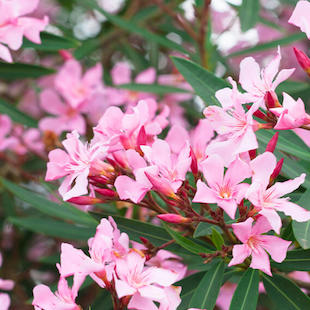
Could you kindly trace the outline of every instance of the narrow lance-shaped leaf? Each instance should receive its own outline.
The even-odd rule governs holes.
[[[12,104],[9,103],[1,99],[0,100],[0,114],[5,114],[9,116],[14,122],[30,127],[34,128],[38,127],[38,121],[34,119],[26,114],[18,110],[18,108]]]
[[[233,296],[230,306],[229,310],[255,310],[257,305],[259,290],[258,292],[259,280],[259,273],[257,269],[248,268],[240,280],[236,289]]]
[[[239,10],[240,21],[241,25],[241,30],[244,32],[255,26],[258,21],[259,17],[260,1],[258,0],[245,0],[247,1],[242,1],[242,4]]]
[[[292,228],[293,226],[293,231],[296,239],[300,245],[303,249],[310,249],[310,221],[303,222],[299,222],[293,221]],[[308,210],[310,210],[310,189],[308,189],[302,196],[300,200],[296,203],[299,205],[304,208]]]
[[[118,85],[115,87],[119,88],[142,92],[153,93],[158,94],[177,93],[188,93],[189,91],[179,88],[171,86],[166,85],[154,84],[136,84],[133,83],[129,84],[124,84]]]
[[[186,80],[193,88],[198,96],[199,96],[204,100],[207,105],[219,105],[219,103],[215,96],[215,92],[220,89],[224,88],[228,86],[227,82],[217,77],[213,74],[197,64],[191,61],[187,60],[183,58],[175,57],[171,57],[173,62],[178,70],[183,76]]]
[[[274,274],[272,278],[264,274],[263,275],[263,283],[268,295],[272,301],[276,305],[276,309],[287,310],[301,310],[310,309],[310,298],[302,292],[300,288],[292,281],[280,275]]]
[[[222,281],[224,274],[225,265],[223,261],[220,261],[215,267],[208,271],[202,279],[197,288],[194,294],[191,299],[189,307],[192,308],[207,309],[212,310],[215,306],[218,294],[220,289],[222,285]]]
[[[68,203],[62,204],[58,204],[54,202],[48,200],[41,195],[35,193],[17,185],[5,179],[1,178],[0,180],[2,185],[6,188],[17,197],[23,201],[28,203],[35,208],[41,212],[46,214],[52,216],[65,220],[71,220],[71,221],[89,226],[96,227],[98,222],[90,215],[76,208]]]

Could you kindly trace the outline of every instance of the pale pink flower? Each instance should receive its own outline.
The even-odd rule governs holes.
[[[18,141],[15,137],[9,136],[11,132],[12,128],[12,123],[10,118],[6,115],[0,115],[0,152],[5,150],[14,146],[18,143]]]
[[[174,285],[167,287],[164,288],[165,294],[166,296],[164,297],[160,303],[159,310],[175,310],[177,309],[181,302],[180,294],[182,288],[177,286],[172,286]]]
[[[1,309],[4,310],[9,310],[10,305],[11,303],[10,296],[8,294],[4,293],[0,293],[0,299]]]
[[[67,134],[67,138],[62,142],[67,152],[60,149],[55,149],[49,153],[49,161],[47,165],[47,171],[45,179],[46,181],[50,181],[65,177],[59,189],[59,192],[65,201],[73,197],[84,195],[88,193],[88,175],[95,175],[104,172],[107,166],[102,160],[106,155],[106,147],[100,143],[83,144],[79,139],[79,134],[75,131],[71,132],[73,133]]]
[[[300,98],[296,101],[290,96],[286,93],[283,93],[283,107],[269,109],[272,113],[279,117],[277,123],[274,127],[274,129],[281,130],[292,129],[297,128],[303,125],[306,125],[310,123],[310,116],[305,111],[305,107],[303,102]]]
[[[23,42],[23,36],[35,43],[39,44],[41,43],[40,36],[40,32],[46,28],[49,20],[46,15],[42,21],[36,18],[26,17],[23,16],[33,12],[37,7],[39,3],[39,0],[29,0],[25,1],[15,0],[2,0],[0,4],[0,43],[0,58],[8,62],[12,62],[12,58],[9,49],[18,50],[21,46]]]
[[[252,218],[248,218],[245,222],[237,223],[232,224],[233,230],[238,239],[244,244],[240,245],[234,245],[233,250],[233,257],[228,266],[231,266],[241,264],[247,257],[252,256],[250,267],[254,269],[258,269],[271,276],[270,264],[268,255],[266,251],[270,254],[273,260],[280,263],[285,259],[288,248],[291,243],[291,241],[284,240],[275,236],[261,234],[266,233],[272,229],[266,218],[260,217],[256,222],[252,228],[253,220]]]
[[[229,310],[230,304],[237,285],[236,283],[226,282],[221,288],[217,299],[216,304],[221,310]]]
[[[41,92],[40,97],[40,105],[43,110],[48,113],[55,116],[44,117],[40,120],[39,125],[40,130],[45,131],[52,131],[59,135],[65,131],[70,131],[75,130],[81,134],[85,134],[86,128],[86,122],[84,118],[81,114],[81,110],[80,106],[73,107],[69,102],[63,102],[57,92],[51,89],[46,89]]]
[[[165,140],[158,139],[150,146],[140,146],[143,152],[145,157],[151,166],[154,166],[158,168],[158,172],[156,174],[150,173],[147,174],[148,179],[157,190],[159,186],[163,188],[166,187],[167,191],[171,190],[175,194],[182,184],[189,169],[191,164],[190,149],[189,144],[186,144],[185,146],[178,155],[172,153],[169,145]]]
[[[151,183],[145,174],[145,172],[156,174],[158,171],[157,167],[148,167],[146,161],[136,151],[132,150],[128,150],[125,152],[128,163],[128,166],[132,171],[135,177],[135,180],[125,175],[121,175],[116,178],[114,185],[121,200],[129,199],[135,203],[139,203],[144,197],[146,193],[152,189],[152,185]]]
[[[259,214],[263,215],[268,221],[275,232],[279,234],[282,224],[281,219],[277,212],[284,212],[286,216],[291,216],[295,221],[302,222],[310,220],[310,211],[306,210],[294,203],[290,202],[288,197],[282,199],[281,197],[297,189],[304,181],[306,175],[302,174],[294,179],[283,182],[278,182],[268,188],[270,177],[276,166],[276,158],[271,152],[265,152],[254,159],[250,164],[253,174],[252,183],[248,190],[246,196],[255,207]]]
[[[224,109],[216,106],[209,106],[203,111],[206,118],[210,123],[213,128],[219,135],[217,139],[212,141],[208,146],[206,150],[207,154],[220,154],[225,163],[230,163],[238,154],[259,148],[254,131],[259,129],[259,125],[253,118],[253,114],[257,108],[254,106],[247,112],[245,112],[241,104],[236,102],[233,108],[225,111]]]
[[[99,63],[95,66],[86,71],[84,75],[82,75],[82,68],[79,62],[73,59],[69,59],[64,65],[57,74],[55,78],[55,87],[56,89],[70,105],[72,109],[76,109],[79,107],[84,106],[88,104],[93,101],[95,96],[102,95],[103,91],[102,72],[102,68]]]
[[[157,110],[157,103],[152,99],[140,100],[137,105],[133,107],[131,111],[124,113],[117,107],[112,107],[108,108],[99,121],[98,125],[94,129],[96,140],[108,142],[110,145],[110,151],[113,151],[123,149],[136,149],[138,152],[141,144],[149,144],[153,142],[155,136],[161,133],[164,128],[168,125],[167,117],[169,113],[169,110],[165,108],[158,114],[156,114]]]
[[[149,93],[145,93],[136,91],[108,87],[107,90],[108,101],[111,101],[113,105],[121,105],[126,104],[130,106],[135,105],[138,101],[149,98],[155,98],[155,96]],[[129,63],[125,62],[118,62],[113,68],[111,72],[112,81],[115,86],[132,83],[131,70]],[[155,83],[156,75],[156,71],[154,68],[150,68],[143,71],[137,75],[133,82],[143,84],[151,84]]]
[[[75,303],[76,296],[77,298],[79,288],[82,283],[74,283],[72,288],[69,287],[66,279],[61,277],[58,283],[58,289],[55,294],[51,292],[50,288],[44,285],[38,285],[33,289],[33,293],[34,297],[32,304],[36,310],[78,310],[82,309]]]
[[[199,179],[197,183],[197,191],[193,199],[193,202],[211,203],[216,203],[234,220],[238,204],[244,197],[249,185],[245,183],[241,183],[243,180],[251,176],[251,171],[248,164],[238,158],[230,164],[224,176],[224,164],[221,158],[217,155],[212,155],[205,160],[201,165],[204,177],[208,185],[207,185]]]
[[[239,81],[243,89],[247,92],[245,96],[246,96],[249,101],[256,103],[264,108],[264,98],[266,93],[269,92],[273,93],[278,85],[282,82],[290,77],[293,73],[295,69],[284,69],[279,71],[280,59],[281,61],[280,47],[277,54],[271,62],[261,71],[259,64],[252,57],[248,57],[242,60],[240,64],[240,72]]]
[[[155,267],[144,267],[145,261],[145,257],[143,257],[135,251],[132,251],[124,258],[116,260],[116,272],[114,278],[116,291],[119,298],[126,296],[133,296],[137,295],[150,300],[151,301],[161,301],[165,296],[164,287],[169,287],[177,280],[177,274],[169,270]],[[131,304],[129,303],[128,307],[133,308],[134,299]],[[138,309],[144,309],[139,307]]]
[[[288,22],[289,23],[294,25],[300,28],[300,30],[306,34],[309,40],[310,40],[310,22],[309,18],[310,14],[310,3],[307,1],[298,1],[293,13]]]

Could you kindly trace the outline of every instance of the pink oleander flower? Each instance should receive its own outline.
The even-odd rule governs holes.
[[[110,147],[109,151],[134,149],[140,152],[140,144],[149,144],[153,142],[155,137],[162,132],[162,131],[168,124],[167,117],[169,113],[169,109],[164,108],[159,114],[156,114],[157,110],[157,103],[152,99],[140,100],[137,105],[133,107],[131,112],[123,113],[118,107],[112,107],[108,108],[99,121],[98,125],[94,129],[95,135],[95,139],[109,143]]]
[[[258,269],[271,276],[270,264],[268,255],[267,255],[266,251],[270,254],[273,260],[280,263],[285,259],[288,248],[292,241],[287,241],[275,236],[263,235],[262,234],[266,233],[272,229],[265,217],[260,217],[256,222],[252,228],[253,220],[252,218],[248,218],[245,222],[231,224],[236,237],[244,244],[240,245],[234,245],[232,253],[233,257],[228,266],[231,266],[241,264],[247,257],[252,256],[250,267],[254,269]]]
[[[140,303],[150,300],[153,305],[153,301],[161,302],[166,296],[164,288],[169,287],[177,280],[177,273],[165,269],[154,267],[145,267],[145,258],[135,251],[131,251],[128,255],[123,258],[116,260],[116,269],[114,277],[116,291],[119,299],[125,296],[133,296],[128,305],[128,309],[147,309],[139,307]],[[139,297],[139,304],[135,298]],[[153,307],[148,309],[157,309]]]
[[[172,153],[169,145],[165,140],[158,139],[150,146],[141,146],[144,156],[147,160],[151,166],[154,166],[158,169],[156,173],[146,173],[149,180],[152,184],[155,190],[157,190],[163,193],[166,193],[173,196],[173,192],[175,194],[182,184],[189,169],[191,164],[190,149],[189,144],[186,144],[185,146],[178,155]]]
[[[276,158],[271,152],[265,152],[254,159],[250,164],[251,168],[253,172],[252,183],[246,194],[247,199],[252,203],[259,214],[266,218],[275,232],[279,234],[282,224],[281,219],[277,212],[284,212],[286,216],[290,216],[295,220],[299,222],[304,222],[310,220],[310,211],[306,210],[294,203],[290,202],[288,197],[282,198],[281,197],[297,189],[304,181],[306,176],[304,173],[294,179],[283,182],[278,182],[270,187],[269,186],[270,177],[276,167]]]
[[[77,298],[79,288],[82,283],[74,283],[72,288],[69,287],[66,279],[61,277],[58,283],[58,289],[55,294],[51,292],[50,288],[45,285],[38,285],[33,289],[33,293],[34,297],[32,304],[36,310],[81,310],[80,306],[75,303],[76,296]]]
[[[238,158],[231,163],[224,176],[224,164],[221,158],[217,155],[212,155],[203,162],[201,164],[204,177],[208,185],[207,185],[199,179],[197,183],[197,191],[193,199],[193,202],[209,203],[216,203],[234,220],[238,204],[244,197],[249,186],[247,183],[240,183],[245,179],[251,176],[251,171],[249,165],[240,159]]]
[[[283,93],[283,107],[269,109],[272,113],[279,117],[277,123],[274,127],[274,129],[281,130],[294,129],[299,127],[303,125],[306,125],[310,123],[310,116],[305,111],[305,107],[303,102],[300,98],[296,101],[290,96],[286,93]]]
[[[157,174],[158,170],[155,166],[148,167],[146,161],[136,151],[132,150],[127,150],[125,153],[128,164],[128,168],[130,168],[135,177],[135,180],[125,175],[121,175],[116,178],[114,185],[121,200],[129,199],[135,203],[139,203],[144,197],[146,193],[152,189],[152,185],[151,183],[145,174],[145,172],[153,174]]]
[[[130,90],[107,87],[107,94],[108,100],[111,104],[116,105],[121,105],[125,104],[129,106],[135,105],[139,101],[144,99],[151,98],[155,99],[155,96],[149,93],[139,92]],[[111,72],[112,82],[116,86],[124,84],[132,83],[131,70],[130,65],[126,62],[118,62],[113,68]],[[156,71],[153,67],[143,71],[137,75],[133,82],[135,83],[150,84],[155,83],[156,77]]]
[[[310,14],[310,3],[307,1],[298,1],[293,13],[288,22],[289,23],[294,25],[300,28],[300,30],[306,34],[309,40],[310,40],[310,22],[309,18]]]
[[[93,97],[103,94],[102,69],[101,65],[99,63],[95,66],[86,71],[84,75],[82,75],[82,68],[81,64],[77,61],[73,59],[69,59],[59,71],[55,78],[55,88],[70,105],[74,109],[80,106],[84,106],[88,104],[96,98]]]
[[[89,274],[99,286],[104,287],[111,281],[114,273],[115,263],[116,256],[121,257],[125,256],[129,250],[129,240],[128,235],[119,231],[112,217],[109,217],[109,220],[103,218],[97,227],[95,236],[88,241],[90,258],[81,250],[75,249],[72,245],[63,243],[61,251],[61,262],[58,267],[60,271],[61,276],[65,277],[72,276],[83,279]]]
[[[81,114],[81,110],[79,107],[75,108],[68,103],[63,102],[59,96],[58,93],[51,89],[46,89],[41,92],[40,97],[40,105],[42,110],[54,116],[45,117],[40,120],[39,125],[40,130],[45,131],[52,131],[59,135],[65,131],[70,131],[75,130],[81,134],[85,134],[86,128],[86,122],[84,118]]]
[[[1,152],[14,146],[18,143],[18,141],[15,137],[9,136],[11,132],[12,128],[12,123],[10,118],[6,115],[0,115],[0,152]]]
[[[41,44],[40,36],[40,32],[46,28],[49,20],[46,15],[42,21],[36,18],[26,17],[23,16],[33,12],[37,7],[39,3],[39,0],[29,0],[25,1],[15,0],[2,0],[0,3],[0,43],[0,58],[8,62],[13,62],[9,49],[18,50],[21,46],[23,42],[23,36],[24,36],[31,41],[37,44]]]
[[[49,161],[47,165],[47,171],[45,179],[47,181],[52,181],[60,178],[65,177],[59,189],[59,192],[65,201],[73,197],[84,195],[88,193],[88,176],[90,175],[103,174],[107,168],[107,164],[102,161],[106,155],[106,148],[103,144],[90,142],[90,143],[83,144],[79,139],[79,134],[75,131],[71,132],[73,133],[67,134],[67,138],[62,142],[66,150],[66,152],[60,149],[55,149],[49,153]]]
[[[9,310],[10,305],[11,303],[10,296],[8,294],[4,293],[0,293],[0,299],[1,309],[4,310]]]
[[[248,57],[242,60],[240,64],[240,70],[239,81],[242,87],[246,92],[246,94],[242,94],[247,97],[248,102],[252,102],[259,106],[264,107],[264,98],[267,92],[270,92],[276,96],[274,92],[277,86],[292,75],[295,69],[284,69],[279,71],[280,59],[281,61],[280,47],[277,54],[271,62],[261,71],[259,64],[252,57]]]

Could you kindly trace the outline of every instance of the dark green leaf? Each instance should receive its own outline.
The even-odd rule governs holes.
[[[224,240],[221,234],[213,227],[212,228],[212,232],[211,239],[217,250],[221,250],[222,248],[223,243],[224,245]]]
[[[196,238],[208,235],[210,235],[212,232],[213,227],[215,229],[219,232],[221,232],[220,228],[217,226],[213,225],[209,223],[204,222],[200,222],[196,228],[194,233],[193,237]]]
[[[272,278],[264,274],[263,275],[263,283],[269,297],[274,303],[278,309],[285,310],[301,310],[310,309],[310,298],[303,293],[297,285],[290,280],[279,275],[274,274]]]
[[[171,86],[166,85],[154,84],[137,84],[131,83],[133,84],[127,84],[117,85],[116,87],[133,91],[143,92],[159,94],[176,93],[188,93],[188,91],[183,89]]]
[[[257,45],[253,47],[244,49],[233,53],[227,56],[227,57],[232,58],[230,57],[235,57],[243,55],[252,54],[254,53],[276,48],[279,46],[283,46],[288,45],[294,42],[306,39],[305,33],[298,32],[291,35],[275,40]]]
[[[222,284],[222,280],[224,276],[225,263],[221,260],[216,266],[206,273],[200,282],[193,295],[190,303],[189,307],[195,308],[206,309],[212,310],[215,306],[218,294]]]
[[[15,225],[19,226],[23,228],[31,231],[49,236],[63,239],[76,240],[80,241],[83,240],[87,240],[94,235],[95,231],[95,226],[94,228],[79,226],[74,226],[76,225],[66,223],[56,220],[50,218],[34,217],[35,216],[20,218],[16,217],[10,217],[8,220]]]
[[[14,122],[30,127],[36,128],[38,126],[38,122],[34,119],[26,114],[20,111],[12,104],[10,104],[5,101],[1,99],[0,100],[0,114],[5,114],[9,116]]]
[[[242,4],[239,10],[239,14],[241,26],[241,31],[245,32],[251,28],[253,28],[256,24],[258,22],[260,9],[260,4],[259,0],[245,0],[247,1],[242,1]]]
[[[191,61],[184,59],[185,58],[172,57],[172,60],[178,70],[183,76],[186,80],[193,88],[198,96],[199,96],[204,100],[207,105],[219,105],[219,103],[215,96],[215,92],[220,89],[227,87],[229,85],[225,81],[217,77],[213,74],[197,64]]]
[[[309,249],[310,247],[310,221],[303,222],[299,222],[293,221],[293,231],[296,239],[300,245],[303,249]],[[301,199],[296,203],[305,209],[309,210],[310,212],[310,189],[308,189],[301,197]]]
[[[53,74],[56,72],[54,69],[40,66],[20,63],[6,63],[0,62],[0,79],[7,80],[13,80],[29,78],[37,78],[48,75]]]
[[[21,200],[26,202],[41,212],[46,214],[50,216],[54,216],[61,219],[66,220],[70,220],[74,222],[86,225],[93,227],[96,227],[97,221],[88,214],[76,208],[68,203],[58,204],[54,202],[50,201],[46,199],[42,196],[17,185],[5,179],[1,178],[1,184]]]
[[[62,37],[60,36],[45,32],[41,32],[40,36],[41,38],[41,44],[36,44],[32,42],[25,38],[24,41],[22,48],[33,48],[37,50],[46,51],[58,51],[64,49],[69,49],[78,47],[80,44],[80,42],[74,39]]]
[[[294,270],[301,271],[310,271],[310,250],[305,250],[300,249],[296,250],[288,251],[287,254],[286,258],[282,263],[278,263],[272,262],[272,266],[279,269],[287,271],[296,271]]]
[[[236,289],[233,296],[230,306],[229,310],[255,310],[256,308],[259,292],[258,293],[259,279],[259,274],[258,270],[253,269],[249,267],[240,280]]]
[[[176,242],[178,244],[187,250],[195,254],[204,253],[208,253],[212,252],[210,250],[191,240],[185,237],[179,233],[171,229],[168,225],[164,224],[164,226],[167,231],[170,235]]]

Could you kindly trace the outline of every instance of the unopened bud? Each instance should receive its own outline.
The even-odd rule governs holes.
[[[147,135],[145,129],[145,128],[146,127],[142,126],[139,131],[137,138],[137,146],[140,147],[140,145],[146,145],[147,141]]]
[[[251,150],[249,150],[249,155],[251,160],[254,160],[252,159],[256,158],[257,154],[257,150],[255,149]]]
[[[196,175],[197,177],[198,171],[198,167],[197,158],[191,146],[190,149],[190,155],[192,160],[191,161],[191,170],[195,177]]]
[[[284,159],[285,158],[281,158],[277,163],[275,168],[273,172],[270,177],[270,182],[272,183],[280,173],[283,165]]]
[[[105,177],[97,176],[89,176],[89,178],[92,182],[93,180],[94,185],[96,183],[100,184],[105,185],[109,182],[108,181]]]
[[[96,192],[105,197],[107,197],[112,198],[117,197],[117,193],[114,191],[110,189],[96,188],[95,191]]]
[[[166,222],[171,223],[177,224],[184,223],[189,223],[193,221],[189,218],[186,218],[180,215],[174,214],[160,214],[162,215],[157,215],[157,217]]]
[[[104,202],[104,201],[98,198],[86,196],[81,196],[79,197],[74,197],[69,199],[68,202],[80,205],[93,205],[95,204]]]
[[[303,52],[295,47],[293,47],[294,51],[296,57],[298,62],[302,68],[308,75],[310,78],[310,58]]]
[[[69,60],[73,58],[72,54],[66,50],[59,50],[59,53],[61,56],[65,61]]]
[[[280,104],[276,94],[275,93],[275,92],[268,91],[264,96],[265,104],[268,110],[269,109],[278,107],[282,107],[281,104]]]
[[[278,139],[279,134],[277,131],[273,136],[268,143],[266,147],[266,152],[270,152],[273,153],[276,147]]]

